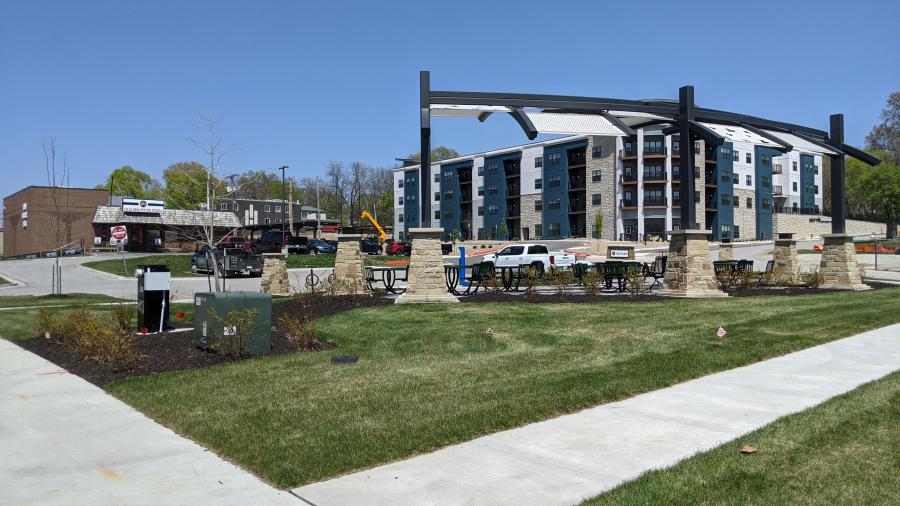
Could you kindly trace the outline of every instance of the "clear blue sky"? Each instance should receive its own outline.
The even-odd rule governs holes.
[[[676,98],[679,85],[694,84],[698,104],[827,129],[828,114],[844,112],[848,143],[861,145],[890,92],[900,90],[900,1],[739,2],[471,2],[129,1],[0,1],[0,193],[5,196],[29,184],[46,184],[40,141],[53,136],[72,167],[72,185],[89,186],[102,182],[110,170],[128,163],[157,177],[169,163],[204,158],[186,138],[200,134],[198,112],[210,112],[223,119],[219,131],[224,141],[241,147],[223,160],[223,171],[289,166],[296,177],[319,175],[330,160],[391,166],[395,157],[418,151],[418,70],[430,69],[435,89],[573,94],[625,98]],[[465,153],[520,143],[527,140],[510,117],[493,117],[484,124],[458,118],[433,121],[433,145],[445,144]],[[675,57],[684,46],[691,47],[690,67],[684,70]],[[676,35],[675,30],[687,24],[690,32]]]

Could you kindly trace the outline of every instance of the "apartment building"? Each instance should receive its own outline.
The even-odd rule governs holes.
[[[680,178],[679,135],[666,135],[667,122],[657,121],[634,130],[635,135],[575,135],[455,158],[432,164],[430,193],[432,216],[421,217],[419,166],[396,167],[394,174],[395,198],[394,222],[398,240],[405,238],[407,229],[423,226],[441,226],[448,237],[452,230],[458,230],[462,239],[551,239],[596,237],[597,216],[602,219],[601,239],[636,240],[665,239],[667,231],[680,229]],[[773,237],[773,212],[818,214],[822,207],[822,148],[796,136],[778,131],[777,136],[793,148],[789,151],[773,140],[774,131],[762,135],[738,126],[703,123],[726,140],[718,147],[707,147],[702,140],[694,143],[695,192],[691,200],[700,226],[709,230],[713,240],[765,238]]]

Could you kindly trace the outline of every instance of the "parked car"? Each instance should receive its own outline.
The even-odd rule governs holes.
[[[263,232],[260,237],[252,243],[253,250],[258,253],[272,253],[281,252],[283,246],[287,247],[288,254],[306,254],[310,252],[308,240],[305,236],[294,236],[286,230],[282,236],[282,230],[269,230]]]
[[[381,244],[376,240],[360,240],[360,252],[371,255],[380,255],[382,251]]]
[[[334,246],[325,241],[317,239],[313,239],[308,242],[310,253],[314,255],[319,254],[335,254],[337,249],[336,246]]]
[[[522,265],[536,266],[541,274],[552,265],[559,267],[570,267],[576,263],[576,256],[570,253],[550,252],[546,244],[514,244],[506,247],[496,253],[483,255],[482,262],[493,262],[496,267],[510,267]]]
[[[192,254],[190,262],[190,271],[196,273],[202,272],[213,273],[212,261],[216,261],[218,270],[225,277],[239,275],[261,276],[263,268],[263,259],[261,255],[248,252],[242,247],[215,249],[205,247]]]
[[[387,254],[391,255],[402,256],[409,256],[411,253],[411,244],[400,241],[395,241],[388,244],[387,249]]]
[[[238,247],[243,249],[248,252],[253,252],[253,246],[251,242],[241,237],[232,235],[228,235],[216,244],[217,249],[228,248],[233,248]]]
[[[453,244],[451,243],[442,243],[441,246],[441,250],[443,255],[447,255],[451,254],[453,248]]]

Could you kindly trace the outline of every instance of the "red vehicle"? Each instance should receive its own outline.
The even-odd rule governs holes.
[[[400,241],[396,241],[388,244],[387,249],[388,255],[403,256],[410,256],[411,245]]]
[[[252,252],[253,248],[252,244],[250,242],[243,238],[236,236],[229,235],[224,238],[215,245],[219,249],[228,247],[231,248],[241,248],[245,251]]]

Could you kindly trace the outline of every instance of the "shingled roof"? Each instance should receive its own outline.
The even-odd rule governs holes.
[[[92,223],[99,224],[152,224],[166,226],[199,227],[209,225],[209,212],[196,210],[164,209],[161,214],[125,214],[121,207],[109,206],[98,206]],[[212,211],[214,226],[224,228],[238,228],[243,225],[234,213],[223,211]]]

